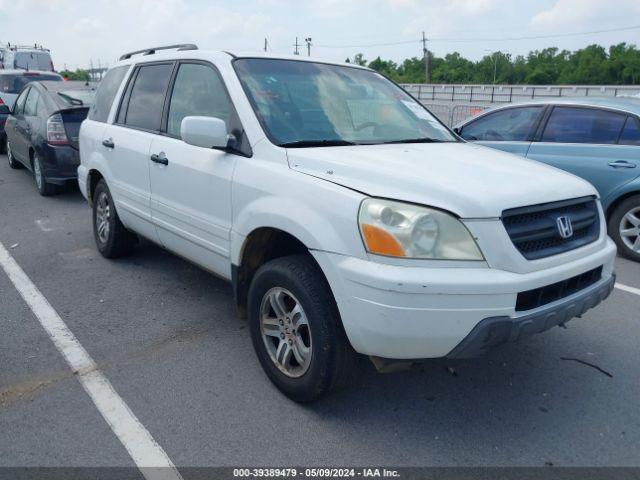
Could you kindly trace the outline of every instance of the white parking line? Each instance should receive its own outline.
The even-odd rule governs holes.
[[[98,368],[96,364],[57,313],[1,243],[0,244],[0,264],[11,281],[49,336],[70,367],[77,375],[79,381],[117,437],[124,446],[143,475],[149,480],[182,480],[181,476],[165,452],[141,423],[114,389],[109,381]]]
[[[615,283],[615,287],[621,290],[638,295],[640,295],[640,289],[622,284],[618,283]]]

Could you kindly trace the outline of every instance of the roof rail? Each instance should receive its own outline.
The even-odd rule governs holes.
[[[0,46],[9,50],[17,51],[18,50],[36,50],[50,52],[50,49],[46,48],[45,48],[41,45],[36,44],[30,45],[14,45],[9,42],[3,47],[1,44]]]
[[[128,59],[137,54],[150,55],[155,54],[159,50],[163,50],[176,49],[179,51],[194,50],[198,50],[197,45],[193,44],[175,44],[177,45],[162,46],[149,48],[135,51],[127,53],[121,56],[118,60],[123,60]]]

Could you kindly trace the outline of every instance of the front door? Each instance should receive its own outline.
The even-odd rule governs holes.
[[[180,63],[176,74],[171,97],[168,103],[165,124],[165,135],[154,137],[151,146],[152,161],[150,170],[151,188],[151,209],[160,240],[165,247],[226,278],[230,277],[229,255],[231,222],[231,180],[237,155],[223,151],[189,145],[181,140],[180,131],[182,119],[187,116],[205,116],[221,118],[229,125],[233,123],[235,114],[219,73],[209,63]]]
[[[470,121],[460,129],[460,135],[468,141],[522,156],[526,156],[533,134],[545,107],[541,105],[533,106],[520,106],[503,108],[480,116]]]

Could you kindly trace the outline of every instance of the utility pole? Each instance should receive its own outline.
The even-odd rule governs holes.
[[[425,35],[425,34],[424,30],[422,33],[423,55],[425,67],[425,75],[426,83],[430,83],[429,68],[429,58],[427,46],[427,41],[428,41]]]
[[[305,41],[307,45],[307,48],[308,56],[310,56],[310,50],[312,43],[312,38],[310,37],[306,38],[305,37]]]
[[[264,51],[267,52],[268,46],[268,41],[266,37],[265,36],[264,43]]]
[[[295,46],[294,44],[295,48],[294,55],[299,55],[299,51],[298,49],[299,45],[298,41],[298,37],[296,37]]]

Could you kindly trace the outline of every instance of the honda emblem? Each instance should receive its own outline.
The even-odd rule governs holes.
[[[572,223],[570,218],[566,216],[561,216],[556,219],[557,228],[560,235],[563,239],[570,238],[573,234],[573,230]]]

